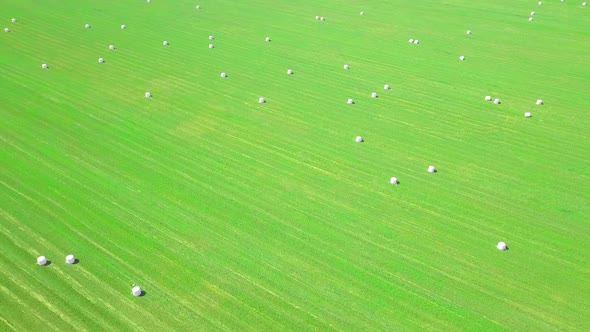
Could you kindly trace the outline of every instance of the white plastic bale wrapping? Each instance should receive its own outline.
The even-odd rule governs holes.
[[[146,98],[151,98],[151,93],[150,92],[146,92],[145,95]]]
[[[16,23],[16,18],[12,18],[11,21],[12,23]]]
[[[42,69],[47,69],[48,67],[48,65],[47,64],[43,64],[41,65]]]
[[[459,58],[462,62],[465,58],[462,54]]]
[[[360,136],[356,136],[355,139],[356,142],[359,143],[363,142],[363,138]]]
[[[85,24],[85,28],[87,28],[87,29],[91,27],[90,24]]]
[[[223,72],[219,75],[223,78],[227,77],[226,73],[224,72]]]
[[[5,29],[4,27],[4,32],[8,33],[9,31],[10,33],[10,30],[7,26]]]
[[[209,49],[213,49],[214,47],[214,45],[213,44],[209,44],[208,48],[209,46]]]
[[[124,23],[122,26],[121,24],[121,29],[126,29],[126,25]]]
[[[287,72],[288,75],[292,75],[293,73],[294,72],[290,69],[288,69]]]
[[[419,44],[419,40],[415,39],[417,40],[414,40],[414,44],[417,44],[415,45]]]
[[[539,98],[536,102],[536,105],[542,105],[543,103],[544,102],[540,99]]]
[[[507,250],[507,246],[505,242],[501,241],[496,245],[498,246],[496,246],[498,250]]]
[[[258,99],[258,101],[260,104],[265,103],[265,98],[261,97]]]
[[[394,185],[398,185],[398,179],[395,177],[391,177],[390,182],[390,184]]]
[[[98,61],[100,63],[104,63],[104,59],[103,58],[99,58]]]
[[[493,103],[496,104],[500,104],[500,100],[501,99],[497,98],[495,99],[494,99]]]
[[[354,100],[353,102],[353,99],[348,99],[347,102],[347,104],[353,104]]]
[[[492,99],[492,97],[490,96],[485,96],[485,101],[491,101]]]
[[[343,69],[348,70],[349,69],[349,65],[348,64],[344,64],[346,65],[343,65]]]
[[[114,45],[109,45],[109,49],[111,50],[115,50],[115,49]]]
[[[138,286],[134,286],[132,289],[132,295],[138,297],[136,296],[140,296],[142,292],[141,288]]]
[[[526,118],[530,118],[532,116],[530,112],[526,112],[525,114],[524,112],[524,115]]]
[[[43,266],[47,264],[47,260],[45,256],[39,256],[37,259],[37,264],[41,266]]]
[[[371,97],[373,98],[377,98],[377,93],[376,92],[372,92]]]
[[[74,255],[71,254],[66,256],[65,260],[67,264],[73,264],[75,263],[75,259]]]
[[[409,43],[413,43],[414,41],[414,39],[409,39],[408,41]]]
[[[389,84],[385,84],[384,86],[384,90],[390,90],[390,85]]]
[[[436,171],[435,167],[431,165],[431,166],[428,167],[428,172],[430,173],[434,173]]]
[[[211,35],[207,38],[209,38],[209,40],[213,40],[214,38],[215,37]]]

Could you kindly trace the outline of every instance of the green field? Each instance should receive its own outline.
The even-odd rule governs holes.
[[[0,279],[0,331],[134,330],[345,331],[449,330],[588,331],[590,327],[590,113],[590,6],[582,7],[580,1],[497,0],[493,1],[368,0],[364,1],[310,0],[153,0],[149,5],[143,0],[4,0],[0,1]],[[140,284],[146,296],[132,297],[132,284]],[[35,264],[37,255],[45,255],[52,263],[44,267]],[[72,252],[80,263],[67,265],[64,257]],[[483,100],[486,94],[502,100],[500,106]],[[509,251],[496,250],[497,241],[506,241]],[[388,184],[393,175],[401,181],[398,187]],[[428,165],[436,165],[438,173],[427,173]],[[410,38],[421,40],[419,45],[407,43]],[[353,141],[360,134],[366,142]]]

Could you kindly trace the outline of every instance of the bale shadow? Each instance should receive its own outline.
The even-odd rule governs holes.
[[[75,265],[79,263],[79,259],[75,258],[73,263],[70,265]]]
[[[42,265],[44,266],[48,266],[52,264],[52,261],[48,260],[47,259],[46,264]]]
[[[139,296],[137,297],[143,297],[148,293],[146,291],[142,290]]]

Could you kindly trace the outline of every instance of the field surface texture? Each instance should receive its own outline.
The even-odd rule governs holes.
[[[333,331],[454,330],[590,331],[590,118],[590,7],[575,1],[496,0],[492,1],[365,0],[218,0],[212,1],[144,0],[1,0],[0,5],[0,261],[0,331],[145,330]],[[141,285],[145,296],[132,297],[131,286]],[[80,261],[70,266],[63,259],[73,253]],[[44,267],[35,263],[41,254],[52,262]],[[498,241],[506,241],[509,251],[496,250]],[[486,95],[501,99],[499,105],[483,100]],[[429,164],[437,167],[437,173],[426,172]],[[389,184],[394,175],[400,185]]]

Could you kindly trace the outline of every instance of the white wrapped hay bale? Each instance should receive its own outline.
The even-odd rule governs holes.
[[[170,45],[169,44],[169,42],[167,41],[163,41],[163,45],[166,46]]]
[[[113,45],[109,45],[109,49],[111,50],[115,50],[115,46]]]
[[[532,112],[525,112],[524,114],[525,118],[530,118],[532,116],[531,113]]]
[[[12,23],[16,23],[16,18],[12,18],[11,21]]]
[[[410,38],[408,41],[409,43],[413,43],[414,41],[415,40]]]
[[[531,11],[530,16],[534,16],[535,14],[535,12],[533,11]]]
[[[348,64],[344,64],[343,67],[343,69],[348,70],[349,69],[349,65]]]
[[[390,184],[394,185],[398,185],[399,183],[398,179],[396,178],[398,177],[391,177],[390,180]]]
[[[147,98],[151,98],[152,96],[150,92],[145,92],[145,97]]]
[[[539,98],[536,102],[536,105],[542,105],[543,103],[544,102],[540,99]]]
[[[461,55],[459,58],[460,62],[461,61],[465,60],[465,56]]]
[[[348,103],[349,105],[354,103],[353,99],[348,99],[347,101],[347,105]]]
[[[210,44],[208,45],[209,49],[213,49],[214,47],[214,45],[212,44]]]
[[[37,264],[41,266],[42,266],[46,265],[48,261],[47,260],[45,256],[40,256],[38,257],[37,258]]]
[[[319,20],[320,17],[319,16],[315,16],[315,19],[318,20]]]
[[[271,41],[270,37],[266,37],[265,40],[266,42],[270,42]]]
[[[471,30],[467,30],[466,33],[467,35],[471,35],[472,33],[472,31]]]
[[[362,10],[360,13],[361,16],[365,14],[364,13]]]
[[[89,24],[85,24],[85,28],[87,29],[91,27],[91,25]]]
[[[126,29],[126,25],[124,23],[122,26],[121,24],[121,29]]]
[[[419,40],[415,39],[417,40],[414,40],[414,44],[417,44],[415,45],[419,44]]]
[[[390,90],[390,85],[389,84],[385,84],[384,86],[384,90]]]
[[[492,97],[490,96],[485,96],[485,101],[491,101],[492,99]]]
[[[104,59],[103,58],[99,58],[98,61],[100,63],[104,63]]]
[[[210,40],[214,40],[214,36],[211,35],[207,38]]]
[[[288,75],[292,75],[293,74],[293,70],[289,69],[288,68],[287,73]]]
[[[321,22],[322,21],[325,21],[327,19],[324,17],[320,17]]]
[[[70,254],[66,256],[65,260],[67,264],[74,264],[76,261],[75,257],[73,256],[75,255]]]
[[[502,241],[501,241],[496,245],[497,249],[503,251],[508,249],[506,248],[508,248],[506,243]]]
[[[372,98],[377,98],[377,93],[376,92],[372,92],[371,95]]]
[[[265,103],[265,98],[263,97],[259,97],[258,102],[258,103],[262,104]]]
[[[360,143],[364,141],[362,137],[360,136],[356,136],[355,138],[355,142]]]
[[[9,31],[10,33],[10,30],[7,26],[5,29],[4,27],[4,32],[8,33]]]
[[[529,17],[528,21],[529,19],[529,21],[533,21],[533,17]]]
[[[47,64],[43,64],[41,65],[42,69],[48,69],[48,65]]]
[[[132,295],[137,297],[141,295],[142,293],[142,291],[140,287],[139,286],[135,286],[133,287],[132,288]]]
[[[429,166],[427,170],[428,170],[429,173],[434,173],[436,172],[436,168],[435,167],[431,165],[432,166]]]
[[[195,9],[198,10],[200,10],[201,6],[200,8],[200,5],[196,5]]]
[[[499,98],[495,98],[493,101],[494,104],[500,104],[500,99]]]
[[[226,78],[227,76],[228,75],[224,72],[223,72],[219,75],[223,78]]]
[[[538,5],[542,5],[543,4],[541,0],[540,2],[539,0]]]

